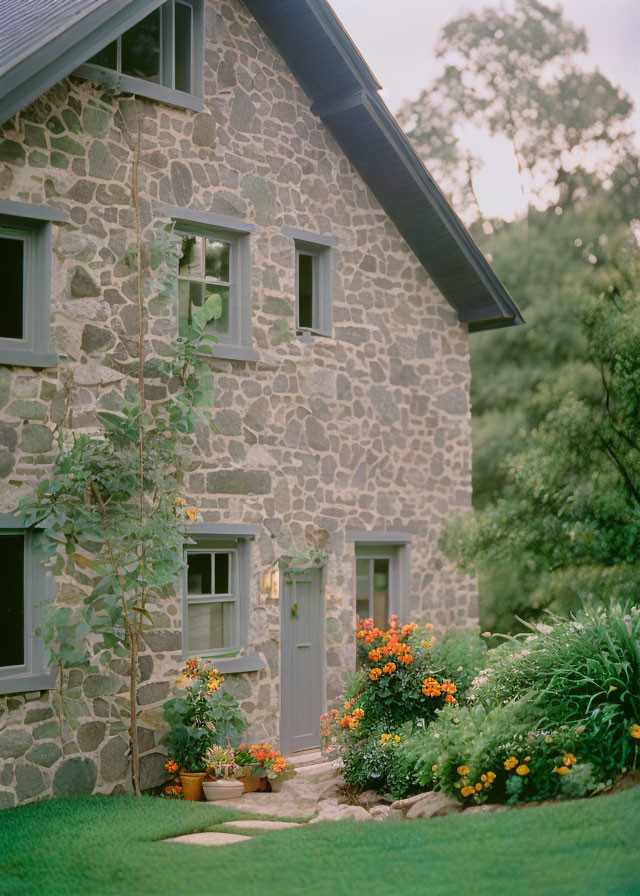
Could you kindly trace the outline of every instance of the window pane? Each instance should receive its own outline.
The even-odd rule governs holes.
[[[21,666],[25,664],[24,645],[24,535],[2,535],[0,539],[0,566],[2,570],[4,585],[2,591],[2,621],[0,641],[0,667]]]
[[[4,283],[3,294],[3,312],[0,318],[0,338],[24,339],[23,320],[24,254],[24,240],[4,237],[0,234],[0,269]]]
[[[228,594],[232,592],[231,581],[231,561],[232,555],[229,553],[215,553],[215,594]]]
[[[299,254],[298,259],[298,322],[300,327],[313,328],[313,279],[314,257],[309,255]]]
[[[179,328],[179,333],[183,336],[187,335],[187,330],[192,320],[193,311],[203,306],[205,295],[205,283],[183,280],[179,280],[178,298]]]
[[[117,70],[117,39],[102,49],[94,56],[88,60],[89,63],[113,70]]]
[[[156,9],[137,24],[123,34],[121,39],[122,59],[122,73],[160,83],[160,9]]]
[[[175,2],[175,11],[174,51],[175,55],[175,89],[191,93],[192,89],[192,8],[190,4]]]
[[[208,553],[187,553],[187,583],[189,595],[212,595],[212,555]]]
[[[231,602],[219,602],[208,604],[192,604],[188,606],[188,650],[190,654],[234,646],[232,634],[232,621],[235,604]]]
[[[389,610],[389,559],[375,559],[374,564],[373,587],[373,616],[375,625],[380,628],[386,629],[388,624]]]
[[[179,263],[179,275],[189,277],[201,277],[203,272],[202,259],[202,246],[203,240],[194,236],[184,236],[182,239],[182,246],[181,255]]]
[[[218,295],[221,300],[221,316],[216,319],[212,319],[206,327],[211,332],[222,335],[228,334],[230,325],[230,292],[229,287],[207,286],[207,298],[213,295]]]
[[[205,277],[225,282],[229,282],[230,260],[230,255],[231,247],[229,243],[211,239],[206,239],[205,258]]]

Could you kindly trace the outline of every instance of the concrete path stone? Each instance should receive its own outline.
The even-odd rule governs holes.
[[[237,834],[217,832],[205,832],[207,831],[189,834],[163,840],[162,842],[172,842],[192,845],[215,846],[221,846],[239,842],[247,841],[253,838],[246,836],[242,836]]]
[[[248,819],[226,822],[221,826],[225,828],[234,828],[250,830],[280,830],[290,828],[301,827],[302,825],[293,822],[279,821],[272,821],[256,819]]]

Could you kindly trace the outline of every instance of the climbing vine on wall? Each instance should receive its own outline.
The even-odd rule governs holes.
[[[123,725],[128,728],[132,790],[140,792],[137,712],[138,666],[146,632],[153,626],[153,613],[169,589],[176,585],[182,566],[187,522],[196,515],[181,495],[183,474],[190,461],[190,438],[199,419],[210,419],[206,409],[212,406],[213,376],[206,360],[211,337],[206,331],[207,322],[222,315],[222,299],[216,294],[209,295],[165,358],[154,357],[149,350],[146,309],[154,298],[176,303],[176,269],[180,246],[170,227],[160,233],[143,233],[140,210],[141,138],[140,110],[135,100],[128,99],[128,111],[136,110],[126,123],[119,100],[114,110],[130,150],[130,185],[136,237],[123,259],[131,268],[138,311],[138,353],[136,375],[128,381],[118,409],[96,411],[93,431],[75,431],[72,418],[73,382],[67,384],[67,413],[58,433],[57,452],[48,475],[41,480],[34,494],[22,499],[19,508],[28,526],[43,524],[54,574],[60,574],[66,567],[79,581],[89,584],[90,591],[80,611],[56,604],[46,609],[41,633],[50,652],[50,662],[62,670],[85,663],[105,666],[115,656],[129,661],[129,696],[120,695],[115,702]],[[147,400],[145,385],[150,380],[166,387],[166,398]]]

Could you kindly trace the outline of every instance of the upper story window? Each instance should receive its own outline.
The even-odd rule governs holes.
[[[0,632],[0,694],[27,692],[51,687],[56,673],[46,668],[46,657],[42,640],[36,633],[42,618],[43,606],[52,599],[52,581],[43,564],[43,557],[39,547],[40,534],[21,527],[19,523],[3,514],[0,518],[0,562],[3,573],[3,622]]]
[[[180,331],[184,335],[185,324],[191,324],[193,312],[202,306],[211,295],[217,295],[221,301],[221,316],[208,324],[208,328],[221,342],[239,342],[238,333],[239,316],[236,312],[238,301],[237,257],[240,251],[239,237],[231,233],[212,230],[209,235],[183,234],[179,264],[178,293]]]
[[[251,234],[256,231],[255,226],[241,220],[194,210],[163,206],[162,211],[173,219],[176,233],[180,239],[180,255],[178,263],[178,327],[180,336],[185,334],[194,314],[212,294],[220,298],[220,316],[210,321],[206,329],[217,341],[208,342],[210,352],[213,356],[238,360],[257,360],[259,355],[253,350],[251,308]]]
[[[153,11],[97,53],[78,69],[77,74],[96,80],[102,73],[116,73],[122,90],[192,109],[202,109],[204,15],[203,0],[167,0],[160,7]]]
[[[56,366],[57,358],[50,340],[51,221],[66,221],[66,214],[56,209],[3,200],[0,204],[0,268],[4,281],[2,312],[0,316],[0,364],[37,367]]]
[[[299,334],[330,336],[332,331],[332,292],[333,264],[332,247],[336,244],[332,238],[304,232],[294,228],[284,227],[282,233],[293,238],[295,247],[296,295],[296,326]]]

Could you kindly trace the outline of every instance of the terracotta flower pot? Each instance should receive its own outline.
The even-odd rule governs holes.
[[[202,783],[206,773],[204,772],[191,773],[180,771],[180,777],[183,788],[183,796],[185,801],[203,801]]]
[[[265,777],[261,778],[251,773],[250,768],[243,769],[243,774],[238,775],[238,780],[244,784],[244,793],[255,792],[263,792],[267,790],[267,783],[268,779]]]
[[[243,784],[241,781],[233,779],[222,779],[224,780],[204,781],[202,786],[206,800],[211,801],[223,800],[239,798],[243,794],[244,790]]]

